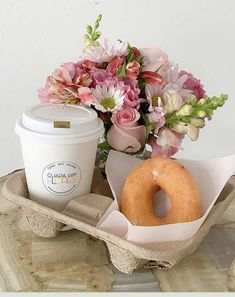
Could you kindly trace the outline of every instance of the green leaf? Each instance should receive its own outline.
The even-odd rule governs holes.
[[[97,27],[99,27],[102,16],[103,15],[99,15],[95,22],[94,29],[91,25],[87,25],[87,34],[85,34],[84,38],[85,44],[85,48],[88,48],[92,46],[99,46],[99,44],[97,40],[101,35],[101,32],[96,30],[99,28]]]
[[[162,68],[163,64],[159,66],[155,72],[157,73],[161,68]]]
[[[149,122],[150,123],[146,126],[147,138],[152,131],[153,131],[153,123]]]
[[[89,34],[85,34],[84,37],[84,47],[87,48],[88,48],[93,45],[93,41],[91,39],[88,35]]]
[[[154,128],[152,121],[151,123],[148,117],[143,111],[140,111],[140,113],[144,121],[146,129],[147,135],[147,139],[149,135],[153,130]]]
[[[87,33],[90,35],[92,35],[92,32],[93,30],[91,25],[87,25]]]
[[[180,120],[185,123],[190,123],[192,118],[193,117],[184,116],[186,117],[182,117]]]
[[[136,61],[141,65],[143,58],[143,56],[139,55],[141,56],[136,56],[136,55],[133,50],[129,43],[128,44],[128,54],[126,58],[128,64],[129,63],[133,61]]]
[[[136,60],[136,57],[133,52],[132,52],[128,58],[127,59],[128,64],[129,63]]]
[[[102,18],[102,14],[100,14],[97,18],[98,22],[100,22]]]
[[[207,116],[207,112],[205,110],[201,109],[202,110],[196,110],[194,111],[194,115],[195,115],[200,118],[203,118]]]
[[[139,79],[139,87],[141,90],[144,89],[147,83],[143,80],[141,79]]]
[[[191,115],[193,111],[193,107],[189,104],[185,104],[177,111],[176,112],[176,116],[187,116]]]
[[[98,144],[98,147],[101,149],[108,150],[112,149],[112,148],[106,139],[104,142]]]
[[[119,77],[124,78],[126,78],[127,74],[126,76],[126,62],[124,62],[122,66],[121,68],[120,66],[120,68],[116,75]]]
[[[207,109],[206,112],[208,116],[212,116],[214,113],[212,109]]]
[[[196,96],[192,96],[188,98],[188,99],[184,102],[193,106],[197,103],[198,100],[197,100]]]
[[[101,35],[101,32],[99,31],[95,32],[93,35],[93,39],[94,41],[98,39]]]
[[[208,104],[208,98],[204,98],[200,99],[199,102],[198,100],[196,105],[201,107],[202,106],[206,104],[207,102]]]
[[[131,46],[130,45],[129,43],[128,46],[128,52],[127,59],[127,63],[129,63],[137,59],[137,58],[134,53]]]
[[[99,26],[99,24],[102,18],[102,15],[99,15],[96,20],[94,28],[96,30]]]

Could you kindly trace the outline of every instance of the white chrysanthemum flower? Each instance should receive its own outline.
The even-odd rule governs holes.
[[[94,100],[92,104],[94,105],[96,109],[101,111],[104,112],[113,112],[118,110],[121,109],[124,101],[125,95],[123,90],[119,88],[112,85],[108,86],[105,84],[100,86],[99,85],[94,89],[92,89]]]
[[[100,63],[105,62],[109,62],[116,56],[120,56],[127,55],[128,49],[128,43],[120,40],[116,40],[112,45],[107,39],[103,39],[105,40],[97,46],[93,46],[85,49],[83,53],[83,58],[94,62]]]

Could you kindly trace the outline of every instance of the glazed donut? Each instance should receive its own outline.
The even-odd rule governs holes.
[[[155,157],[147,160],[133,169],[128,176],[126,180],[122,191],[120,203],[120,210],[133,225],[142,226],[153,226],[192,221],[201,217],[201,197],[199,185],[191,173],[182,165],[171,159]],[[171,201],[171,210],[162,218],[158,217],[154,211],[153,202],[154,194],[161,189],[167,194]]]

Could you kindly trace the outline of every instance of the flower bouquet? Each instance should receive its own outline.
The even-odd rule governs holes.
[[[106,151],[112,149],[132,154],[143,152],[147,143],[151,149],[151,156],[172,157],[181,147],[181,143],[186,134],[193,141],[197,140],[200,129],[204,127],[206,120],[211,120],[215,110],[223,105],[227,99],[227,95],[221,95],[217,97],[208,97],[201,82],[190,73],[184,70],[179,70],[178,66],[172,63],[165,52],[157,48],[145,48],[139,49],[122,40],[118,40],[113,43],[105,39],[101,43],[99,39],[102,33],[98,30],[101,19],[101,14],[93,26],[87,25],[87,32],[84,37],[85,44],[81,60],[77,62],[68,62],[63,64],[48,77],[44,88],[39,89],[39,98],[43,102],[70,104],[81,104],[89,106],[97,111],[99,117],[104,121],[105,133],[99,144],[99,149]]]

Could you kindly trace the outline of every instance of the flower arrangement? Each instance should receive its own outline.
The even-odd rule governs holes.
[[[93,26],[88,25],[84,39],[85,43],[82,60],[75,62],[64,63],[47,78],[45,86],[39,90],[39,98],[43,102],[70,104],[83,104],[96,110],[99,117],[103,120],[105,127],[105,135],[99,147],[107,150],[112,149],[129,153],[136,153],[141,151],[146,143],[152,147],[152,156],[171,157],[181,148],[181,143],[186,134],[194,141],[198,139],[200,129],[204,127],[206,120],[211,120],[214,112],[217,108],[223,106],[227,99],[227,95],[221,95],[217,97],[208,97],[201,82],[190,73],[183,70],[179,70],[178,65],[173,65],[165,52],[157,48],[146,48],[138,49],[127,42],[119,40],[112,43],[106,39],[102,42],[98,41],[102,33],[98,30],[101,19],[101,14]]]

